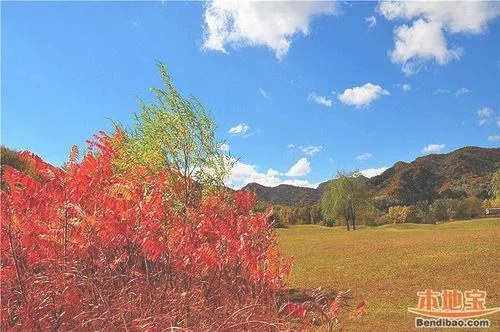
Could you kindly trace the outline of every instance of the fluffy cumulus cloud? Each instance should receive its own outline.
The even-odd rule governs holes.
[[[445,144],[430,144],[426,146],[421,150],[421,153],[428,154],[436,153],[440,153],[445,147]]]
[[[372,178],[373,177],[382,174],[385,170],[389,169],[387,167],[384,167],[380,168],[373,168],[362,170],[360,172],[362,175],[368,178]]]
[[[322,150],[322,146],[311,146],[303,147],[301,146],[300,148],[302,152],[308,155],[313,156],[314,156]]]
[[[493,110],[491,108],[487,107],[483,107],[477,111],[478,122],[479,126],[482,126],[490,124],[492,121],[493,114]]]
[[[311,92],[308,96],[308,100],[309,100],[327,107],[331,107],[333,103],[332,100],[324,96],[320,96],[315,93],[316,92]]]
[[[291,167],[286,174],[288,176],[293,177],[300,176],[304,176],[308,174],[311,170],[310,162],[309,162],[307,158],[301,158],[292,166]]]
[[[283,58],[287,53],[292,43],[293,36],[299,34],[308,35],[310,31],[310,24],[314,17],[322,15],[333,15],[337,13],[337,6],[335,2],[325,1],[310,1],[306,2],[298,1],[284,2],[241,0],[237,1],[219,0],[211,0],[206,6],[204,16],[205,32],[203,49],[227,53],[227,45],[235,48],[247,46],[264,46],[270,48],[275,54],[278,59]]]
[[[358,108],[367,106],[384,95],[391,95],[388,91],[382,88],[381,86],[370,83],[366,83],[366,84],[362,86],[345,89],[343,93],[337,95],[338,99],[344,104],[354,106]]]
[[[401,89],[405,92],[407,92],[411,90],[411,86],[408,84],[406,83],[401,85]]]
[[[305,179],[292,179],[282,178],[284,174],[283,173],[271,168],[264,172],[259,172],[257,165],[248,164],[232,158],[228,159],[228,165],[231,164],[229,175],[224,182],[226,185],[235,189],[239,189],[252,182],[258,183],[265,186],[273,187],[282,184],[288,184],[298,186],[316,188],[319,183],[312,183]]]
[[[412,20],[411,26],[404,24],[395,28],[394,33],[395,46],[390,53],[392,62],[402,65],[402,71],[408,74],[413,74],[419,71],[427,61],[433,61],[443,66],[452,60],[459,59],[462,53],[462,48],[454,46],[449,46],[444,34],[479,34],[485,32],[488,23],[500,15],[500,3],[495,1],[467,1],[450,3],[446,1],[400,1],[384,0],[378,5],[378,10],[387,20]]]
[[[390,54],[392,62],[402,65],[402,71],[406,74],[413,74],[417,72],[421,69],[423,63],[428,60],[434,60],[441,65],[448,63],[451,59],[459,59],[462,50],[459,48],[448,49],[440,24],[433,22],[427,22],[422,19],[418,19],[412,26],[404,25],[398,27],[395,31],[395,48]]]
[[[267,177],[268,176],[278,176],[283,174],[278,171],[271,168],[266,172]]]
[[[264,172],[259,172],[256,165],[248,164],[244,163],[240,161],[231,160],[233,164],[231,168],[228,176],[225,181],[224,181],[226,185],[236,189],[238,189],[244,186],[249,183],[255,182],[267,186],[274,186],[278,185],[281,181],[277,175],[272,172],[262,173]]]
[[[229,129],[228,132],[229,133],[233,135],[242,135],[246,133],[250,128],[247,124],[243,123],[241,123]]]
[[[372,158],[373,156],[374,155],[368,152],[366,152],[362,154],[357,156],[356,159],[359,161],[365,161]]]

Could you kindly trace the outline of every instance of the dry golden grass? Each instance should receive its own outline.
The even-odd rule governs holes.
[[[358,321],[351,319],[346,321],[345,330],[350,331],[414,331],[414,315],[407,312],[407,308],[417,306],[417,292],[430,288],[435,290],[448,289],[470,290],[476,288],[487,291],[487,307],[500,307],[500,219],[483,219],[481,220],[459,221],[435,225],[404,224],[375,227],[361,227],[356,231],[347,232],[343,227],[330,228],[312,225],[304,225],[278,230],[278,241],[280,249],[285,255],[294,257],[294,267],[289,281],[290,287],[302,290],[310,289],[320,286],[334,291],[352,289],[356,297],[353,303],[364,298],[368,303],[366,316]],[[500,330],[500,313],[488,316],[493,326],[492,330]]]

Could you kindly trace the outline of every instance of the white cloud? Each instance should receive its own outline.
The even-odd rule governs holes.
[[[493,111],[492,109],[488,107],[485,107],[477,111],[477,113],[478,117],[483,118],[489,118],[493,115]]]
[[[421,150],[421,153],[428,154],[436,153],[440,153],[445,147],[445,144],[430,144],[426,146]]]
[[[316,103],[323,105],[327,107],[331,107],[333,102],[332,101],[332,100],[324,96],[318,96],[315,92],[311,92],[308,96],[308,100],[311,100],[315,102]]]
[[[487,125],[491,123],[491,119],[487,118],[482,118],[484,119],[479,119],[478,124],[480,126],[482,126]]]
[[[411,86],[408,84],[406,83],[401,85],[401,89],[405,92],[409,92],[407,91],[411,90]]]
[[[366,152],[362,154],[357,156],[356,159],[360,161],[365,161],[372,158],[373,156],[374,155],[368,152]]]
[[[488,140],[492,142],[500,142],[500,135],[490,135],[489,137],[488,135]]]
[[[267,186],[273,186],[278,185],[281,181],[276,175],[272,174],[262,173],[258,172],[256,165],[247,164],[240,161],[236,161],[232,158],[233,165],[226,180],[224,181],[226,185],[237,189],[243,187],[249,183],[254,182]]]
[[[302,187],[317,188],[319,184],[320,183],[312,183],[307,180],[295,179],[288,179],[283,181],[279,184],[285,184]]]
[[[310,163],[307,158],[301,158],[292,166],[286,174],[288,176],[294,177],[297,176],[304,176],[308,174],[311,170]]]
[[[455,94],[456,97],[466,94],[470,93],[471,91],[471,90],[465,87],[462,87],[458,89]]]
[[[241,134],[245,134],[249,129],[250,128],[247,124],[243,123],[241,123],[229,129],[228,133],[235,135]]]
[[[235,189],[239,189],[252,182],[258,183],[265,186],[274,187],[283,184],[288,184],[298,186],[316,188],[319,183],[312,183],[307,180],[295,179],[283,179],[279,177],[284,174],[271,168],[264,173],[258,171],[258,167],[256,165],[248,164],[238,161],[233,158],[228,159],[228,164],[233,162],[233,167],[231,168],[228,176],[224,182],[226,185]]]
[[[314,156],[322,150],[322,146],[310,146],[306,147],[300,147],[302,152],[308,155],[313,156]]]
[[[259,88],[258,90],[258,94],[259,94],[265,98],[268,98],[269,97],[267,91],[263,90],[265,89]]]
[[[447,89],[439,88],[433,91],[433,95],[439,95],[448,94],[451,92]]]
[[[288,143],[287,148],[292,149],[296,148],[295,147],[295,144],[289,144]]]
[[[274,176],[278,176],[282,174],[283,173],[281,173],[278,171],[271,168],[266,172],[266,175],[273,177]]]
[[[381,86],[370,83],[366,83],[364,86],[356,87],[345,89],[343,93],[338,95],[338,98],[343,104],[356,106],[358,108],[362,107],[367,106],[374,101],[378,99],[383,95],[391,95],[388,91],[382,88]]]
[[[413,74],[419,71],[427,61],[434,61],[440,65],[444,65],[455,59],[459,59],[462,52],[461,47],[448,47],[445,37],[445,33],[479,34],[485,31],[488,23],[500,14],[500,2],[491,1],[463,1],[459,2],[437,1],[399,1],[383,0],[378,7],[378,11],[388,20],[404,19],[405,20],[413,20],[412,26],[404,25],[399,26],[394,30],[395,42],[394,50],[390,53],[392,62],[402,64],[402,70],[407,74]]]
[[[220,145],[219,149],[224,152],[228,152],[230,150],[230,146],[228,144],[224,143]]]
[[[373,168],[362,170],[360,172],[362,175],[368,178],[372,178],[373,177],[382,174],[386,169],[387,171],[388,167],[384,167],[380,168]]]
[[[368,24],[369,28],[372,28],[376,26],[377,22],[377,20],[375,16],[371,16],[369,17],[365,17],[365,22]]]
[[[483,107],[485,108],[482,108],[477,111],[478,121],[479,126],[482,126],[490,124],[492,121],[493,111],[492,109],[488,107]]]
[[[459,59],[462,52],[460,48],[448,49],[441,27],[440,23],[428,22],[421,19],[414,22],[412,26],[404,25],[397,27],[394,32],[395,36],[395,48],[390,54],[392,63],[402,64],[402,71],[408,75],[414,74],[421,70],[424,63],[429,60],[435,60],[438,64],[443,65],[454,59]]]
[[[208,3],[204,14],[205,32],[203,49],[227,53],[226,47],[230,46],[234,48],[249,46],[254,47],[265,46],[273,50],[278,59],[283,58],[287,53],[292,43],[293,36],[297,34],[308,35],[310,31],[310,24],[314,17],[322,15],[336,15],[336,2],[318,1],[301,2],[297,1],[285,2],[238,0],[240,1],[213,0]]]

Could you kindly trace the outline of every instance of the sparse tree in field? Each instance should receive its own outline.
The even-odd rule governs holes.
[[[372,193],[364,181],[357,172],[349,173],[339,172],[336,179],[330,182],[327,187],[322,199],[322,210],[324,218],[329,220],[342,219],[345,221],[348,232],[350,228],[349,222],[352,222],[353,231],[356,229],[356,218],[361,212],[371,205],[372,199]]]
[[[164,171],[173,188],[181,187],[179,201],[184,209],[190,204],[198,186],[202,184],[204,189],[214,188],[212,185],[219,186],[227,173],[229,159],[220,152],[220,148],[223,143],[218,141],[215,136],[215,123],[203,106],[195,97],[184,98],[173,84],[166,67],[159,62],[158,67],[165,88],[151,88],[155,95],[155,101],[148,104],[140,102],[141,111],[135,115],[136,121],[132,129],[127,130],[122,144],[118,149],[120,153],[120,158],[116,164],[120,167],[135,167],[139,165],[148,169],[153,172]]]

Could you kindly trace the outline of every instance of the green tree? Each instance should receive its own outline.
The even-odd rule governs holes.
[[[430,206],[429,210],[432,217],[435,221],[441,221],[448,220],[449,218],[448,210],[450,205],[449,200],[445,199],[438,199],[433,202]]]
[[[491,191],[494,198],[500,199],[500,169],[499,169],[493,174],[491,182]]]
[[[166,67],[162,63],[157,64],[165,88],[151,88],[155,96],[154,101],[148,104],[141,102],[140,106],[141,111],[135,115],[135,124],[133,128],[125,130],[125,139],[119,148],[120,158],[117,163],[117,167],[132,167],[139,164],[154,172],[162,170],[172,184],[172,188],[181,186],[182,194],[177,198],[184,210],[191,203],[201,184],[204,190],[209,190],[221,186],[229,168],[229,158],[220,152],[220,148],[223,143],[218,141],[215,136],[216,125],[214,121],[199,101],[194,97],[184,98],[173,84]]]
[[[472,218],[476,218],[480,216],[485,212],[482,208],[482,201],[478,198],[474,196],[470,196],[472,197],[469,197],[465,200],[466,202],[468,213]]]
[[[415,206],[416,221],[420,223],[431,223],[433,222],[432,217],[430,213],[429,207],[429,203],[426,201],[418,201]]]
[[[322,214],[321,207],[318,203],[317,205],[315,205],[311,208],[310,213],[311,223],[314,224],[319,224],[322,220]]]
[[[348,232],[350,229],[349,223],[351,222],[354,231],[356,228],[356,217],[372,204],[372,194],[365,181],[360,177],[358,172],[349,173],[339,172],[335,181],[330,181],[322,198],[322,212],[325,219],[329,220],[344,219]]]

